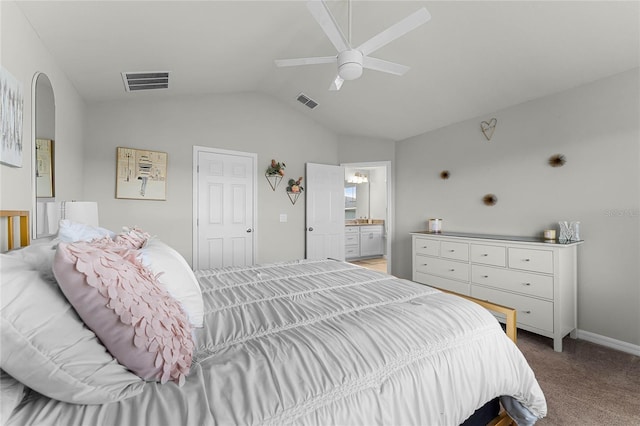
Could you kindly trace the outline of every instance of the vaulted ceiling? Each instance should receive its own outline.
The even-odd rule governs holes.
[[[375,52],[373,56],[412,67],[403,77],[366,70],[360,79],[346,82],[340,92],[327,91],[337,71],[331,64],[284,68],[276,68],[274,59],[335,55],[336,51],[309,12],[304,1],[19,1],[19,7],[86,102],[255,91],[271,95],[339,133],[398,140],[560,91],[640,66],[640,1],[602,1],[354,1],[352,5],[352,44],[358,45],[423,6],[432,14],[431,21]],[[143,93],[125,93],[121,72],[171,70],[170,89]],[[326,2],[346,34],[347,3],[343,0]],[[320,104],[313,111],[294,100],[302,92]]]

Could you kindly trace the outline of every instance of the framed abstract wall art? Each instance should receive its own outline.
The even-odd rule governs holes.
[[[168,155],[164,152],[118,147],[117,152],[116,177],[116,198],[146,200],[166,200],[167,162]]]
[[[22,84],[5,69],[0,66],[0,162],[15,167],[22,167],[23,146],[22,141],[23,117],[23,95]]]

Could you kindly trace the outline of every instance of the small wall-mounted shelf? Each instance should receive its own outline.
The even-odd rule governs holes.
[[[282,180],[283,176],[279,174],[265,174],[265,176],[271,187],[274,192],[275,190]]]
[[[293,205],[295,205],[302,192],[294,192],[286,191],[287,194],[289,198]]]

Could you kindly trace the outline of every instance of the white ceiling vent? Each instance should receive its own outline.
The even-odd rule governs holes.
[[[126,92],[146,90],[168,89],[169,85],[169,72],[165,71],[158,71],[154,72],[121,72]]]
[[[311,109],[315,108],[319,104],[301,92],[296,99],[303,104]]]

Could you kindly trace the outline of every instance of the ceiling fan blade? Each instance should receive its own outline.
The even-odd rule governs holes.
[[[346,39],[323,0],[310,0],[306,3],[308,8],[315,19],[319,24],[328,38],[339,52],[350,49]]]
[[[342,79],[338,74],[335,79],[331,84],[329,88],[330,91],[337,91],[341,89],[343,82],[344,84],[344,79]]]
[[[304,65],[309,65],[329,63],[337,63],[337,56],[332,56],[330,57],[318,57],[302,58],[290,59],[274,60],[276,66],[281,67],[295,66]]]
[[[410,67],[392,62],[366,56],[363,59],[363,67],[369,69],[375,70],[400,76],[405,74],[410,68]]]
[[[427,22],[432,18],[426,8],[422,8],[395,24],[365,42],[357,48],[365,56],[375,51],[398,38]]]

